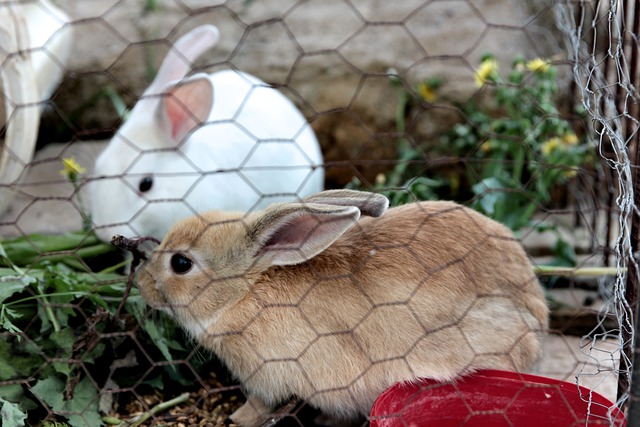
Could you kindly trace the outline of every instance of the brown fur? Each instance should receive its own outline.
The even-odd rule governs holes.
[[[294,265],[270,266],[261,258],[256,233],[277,223],[274,209],[248,215],[212,212],[177,223],[139,275],[139,287],[150,305],[168,309],[202,345],[214,351],[246,387],[250,401],[231,417],[242,426],[259,426],[273,406],[295,395],[335,417],[349,418],[367,414],[376,396],[396,381],[411,381],[421,377],[448,380],[477,369],[492,368],[522,371],[531,367],[540,352],[538,333],[546,328],[548,312],[542,292],[523,249],[508,229],[476,212],[450,202],[421,202],[392,209],[379,218],[362,218],[329,247],[307,261]],[[169,260],[175,252],[185,253],[196,262],[193,271],[178,276],[169,269]]]

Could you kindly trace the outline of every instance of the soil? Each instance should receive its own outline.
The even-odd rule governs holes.
[[[205,382],[206,388],[199,385],[192,390],[188,391],[189,395],[185,401],[155,414],[140,426],[149,427],[172,426],[179,427],[212,427],[225,426],[225,422],[234,411],[242,405],[243,401],[242,395],[237,388],[224,392],[219,390],[229,389],[218,380],[213,372]],[[132,398],[131,400],[109,414],[110,417],[130,421],[155,407],[176,397],[156,390],[150,394]]]

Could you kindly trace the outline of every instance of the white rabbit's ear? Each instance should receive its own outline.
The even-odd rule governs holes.
[[[214,25],[203,25],[192,30],[188,33],[184,35],[175,42],[162,63],[154,80],[145,93],[148,94],[155,94],[160,93],[160,90],[170,82],[179,80],[185,77],[190,70],[193,62],[207,50],[215,45],[219,39],[219,31]]]
[[[213,86],[207,75],[199,74],[167,88],[157,108],[156,117],[159,126],[173,142],[179,143],[196,128],[207,121],[211,111],[213,102]]]
[[[355,206],[342,207],[314,204],[295,204],[277,205],[269,209],[250,226],[249,234],[251,242],[255,249],[256,263],[265,267],[276,265],[292,265],[301,263],[314,257],[326,249],[358,220],[360,212]]]
[[[362,215],[374,217],[380,217],[385,213],[389,205],[389,200],[383,195],[375,193],[344,189],[337,190],[327,190],[305,198],[302,202],[309,203],[315,203],[340,206],[355,206],[360,210]]]

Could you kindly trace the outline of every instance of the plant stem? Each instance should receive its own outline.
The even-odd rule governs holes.
[[[98,274],[109,274],[113,273],[119,269],[129,264],[130,262],[129,260],[125,260],[121,262],[112,266],[106,268],[100,271]]]
[[[47,294],[43,294],[41,290],[39,290],[39,295],[35,295],[8,302],[3,303],[3,306],[13,306],[33,300],[44,299],[46,303],[46,297],[69,296],[76,296],[80,294],[90,295],[99,295],[103,297],[110,297],[117,298],[117,300],[121,300],[124,290],[115,289],[112,287],[118,283],[124,283],[124,276],[121,281],[113,284],[95,285],[88,285],[80,283],[73,284],[74,290],[69,292],[60,292]],[[87,274],[86,280],[95,280],[95,275],[91,276]]]
[[[397,149],[399,160],[392,172],[390,173],[387,185],[390,187],[396,187],[400,185],[407,167],[407,163],[411,158],[412,154],[408,142],[404,136],[404,133],[406,129],[405,120],[406,109],[411,96],[401,88],[401,87],[398,89],[399,93],[399,98],[396,110],[396,132],[400,135]]]
[[[534,200],[529,202],[526,208],[521,215],[521,218],[526,222],[530,221],[529,220],[534,214],[539,207],[543,202],[545,197],[542,193],[538,192],[535,196]]]
[[[64,262],[80,270],[86,270],[86,266],[79,262],[79,259],[91,258],[100,255],[108,253],[113,251],[113,249],[110,245],[102,244],[98,244],[96,245],[79,248],[69,255],[69,253],[45,255],[40,258],[34,258],[32,261],[36,259],[40,262],[46,260],[52,262]]]
[[[60,332],[60,326],[58,323],[54,313],[45,294],[43,292],[40,286],[36,286],[36,288],[41,297],[43,301],[45,311],[53,327],[55,332]]]
[[[521,186],[522,184],[522,176],[525,156],[525,152],[526,148],[524,145],[524,141],[523,140],[516,150],[514,160],[513,176],[514,182]]]
[[[31,235],[7,241],[2,242],[5,251],[8,259],[14,264],[19,265],[31,265],[34,261],[46,259],[56,261],[66,258],[86,258],[102,254],[114,250],[112,246],[99,241],[96,236],[84,232],[76,233],[78,232],[61,235]],[[55,252],[62,252],[64,251],[68,253],[61,254],[43,255]],[[7,262],[0,259],[0,265],[7,265]],[[71,252],[77,256],[70,255]]]
[[[132,422],[127,425],[130,427],[137,427],[154,415],[171,407],[187,401],[189,396],[189,392],[185,392],[175,398],[165,402],[161,402],[149,410],[139,416]]]
[[[110,245],[102,244],[97,244],[86,247],[74,248],[71,253],[46,253],[47,251],[43,250],[42,254],[33,253],[22,258],[18,259],[19,265],[24,266],[31,266],[47,261],[51,263],[57,263],[62,262],[80,271],[87,271],[87,267],[79,259],[83,259],[91,258],[114,251]],[[71,249],[61,249],[68,252]]]
[[[80,187],[77,182],[77,179],[70,179],[74,188],[78,203],[79,209],[80,214],[82,219],[83,227],[82,226],[83,231],[90,232],[92,223],[90,216],[86,212],[82,196]]]
[[[124,120],[126,118],[128,110],[126,105],[122,99],[118,94],[113,87],[108,87],[102,91],[101,94],[107,97],[112,103],[119,117]]]
[[[578,268],[566,267],[544,266],[534,266],[534,273],[543,276],[559,276],[572,277],[581,276],[588,277],[611,276],[617,275],[619,271],[617,267],[588,267]],[[624,269],[620,271],[624,271]]]

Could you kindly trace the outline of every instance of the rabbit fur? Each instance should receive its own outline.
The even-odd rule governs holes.
[[[277,405],[296,395],[332,418],[347,420],[367,415],[377,395],[396,382],[428,378],[446,381],[482,368],[524,371],[532,367],[540,352],[540,333],[547,328],[548,311],[542,291],[524,250],[508,228],[470,209],[445,200],[413,203],[385,211],[389,202],[383,195],[345,190],[326,191],[296,203],[275,204],[260,212],[242,213],[211,211],[177,222],[138,273],[138,286],[147,303],[172,315],[203,346],[217,354],[244,386],[249,401],[230,417],[238,426],[259,426]]]
[[[322,155],[313,130],[291,101],[275,89],[253,76],[234,70],[223,70],[210,75],[201,73],[185,78],[195,60],[219,40],[217,27],[206,25],[194,29],[175,42],[163,62],[154,81],[134,107],[128,118],[95,162],[94,176],[89,183],[90,209],[96,234],[107,242],[114,234],[151,236],[161,239],[176,220],[204,210],[250,210],[280,200],[291,200],[320,191],[323,187]]]

